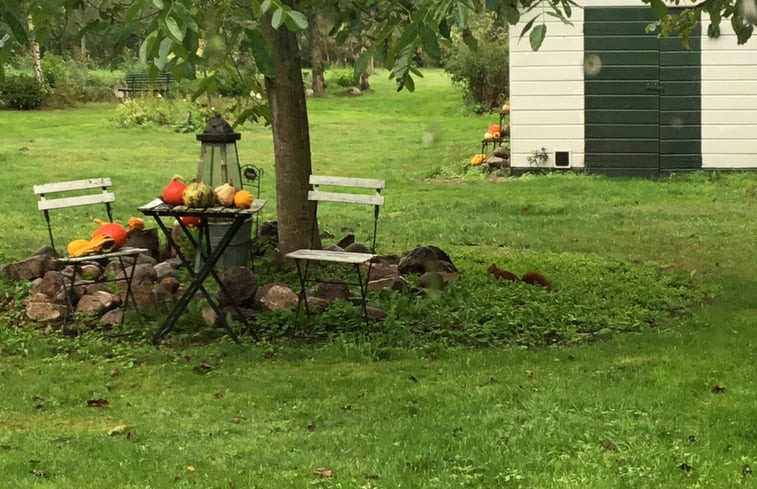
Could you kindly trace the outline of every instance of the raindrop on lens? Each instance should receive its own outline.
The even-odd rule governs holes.
[[[590,54],[585,57],[584,63],[584,67],[585,75],[590,77],[594,77],[600,72],[602,67],[602,63],[601,59],[598,55],[594,54]]]

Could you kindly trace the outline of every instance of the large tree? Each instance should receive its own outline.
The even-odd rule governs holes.
[[[116,2],[108,5],[111,19],[118,17],[122,23],[109,23],[113,47],[122,46],[136,35],[141,37],[141,57],[151,63],[153,72],[170,69],[176,77],[195,77],[200,67],[204,74],[198,95],[230,80],[244,83],[250,96],[246,104],[239,106],[237,122],[263,119],[273,123],[280,248],[282,253],[310,244],[313,214],[306,198],[311,164],[306,103],[300,69],[300,53],[295,33],[307,29],[307,17],[300,12],[335,3],[340,14],[331,32],[338,43],[354,35],[370,41],[370,46],[360,56],[355,67],[356,74],[361,74],[372,59],[389,69],[399,89],[414,90],[414,78],[422,74],[413,66],[413,56],[420,48],[433,59],[441,56],[440,43],[449,42],[451,27],[461,28],[463,40],[475,48],[475,41],[467,26],[473,11],[498,10],[512,26],[524,19],[523,35],[528,34],[532,49],[538,49],[547,33],[546,18],[552,16],[567,22],[576,4],[573,0],[171,0],[136,0],[131,2]],[[63,8],[74,8],[93,4],[80,0],[0,0],[0,65],[9,58],[11,42],[27,43],[44,35],[44,23],[34,17],[50,20]],[[661,18],[662,33],[675,32],[686,38],[690,22],[698,20],[697,13],[707,11],[714,23],[730,17],[744,41],[751,33],[751,18],[747,12],[755,0],[672,0],[679,4],[692,4],[681,16],[669,16],[663,0],[640,0],[650,5]],[[240,49],[248,49],[263,80],[243,74],[238,62]],[[265,91],[271,104],[260,103],[255,95]],[[30,31],[28,17],[34,18],[38,30]],[[104,28],[102,20],[87,28]]]

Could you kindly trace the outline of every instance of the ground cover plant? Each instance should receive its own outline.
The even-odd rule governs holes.
[[[318,172],[387,179],[387,205],[379,223],[379,251],[390,253],[429,243],[444,248],[463,272],[462,279],[436,298],[371,298],[390,311],[389,321],[356,341],[351,327],[339,332],[347,307],[315,326],[317,343],[293,345],[274,334],[277,324],[289,324],[287,316],[269,318],[270,333],[263,342],[235,345],[226,338],[198,338],[187,325],[158,350],[144,342],[156,325],[131,323],[123,330],[72,337],[26,326],[15,304],[25,293],[23,285],[3,283],[0,378],[5,394],[0,400],[0,476],[11,487],[443,487],[739,487],[750,484],[755,463],[753,414],[754,310],[757,179],[752,175],[697,174],[652,181],[562,174],[505,179],[471,178],[462,170],[490,119],[463,115],[459,95],[441,75],[432,71],[413,94],[395,93],[391,84],[374,76],[372,92],[359,98],[334,97],[310,101],[314,164]],[[110,121],[114,106],[100,105],[66,112],[2,113],[0,153],[8,189],[0,197],[4,210],[0,262],[20,259],[46,242],[44,222],[35,207],[31,186],[37,182],[109,174],[117,191],[116,218],[123,222],[143,203],[155,197],[173,173],[193,174],[200,149],[193,136],[158,128],[117,129]],[[239,156],[265,168],[262,195],[274,202],[270,130],[252,126],[243,130]],[[555,291],[495,281],[485,273],[491,262],[520,274],[536,269],[553,279]],[[322,226],[338,236],[347,222],[359,236],[365,219],[344,210],[323,208]],[[89,229],[86,222],[69,226],[73,236]],[[263,218],[275,218],[275,208],[268,206]],[[511,321],[523,331],[507,329]]]

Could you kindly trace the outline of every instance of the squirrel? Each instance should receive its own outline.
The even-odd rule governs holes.
[[[533,285],[539,285],[543,287],[548,291],[552,291],[553,286],[550,280],[539,272],[533,271],[529,271],[520,278],[512,272],[498,268],[495,263],[487,268],[487,272],[497,279],[512,281],[521,281]]]

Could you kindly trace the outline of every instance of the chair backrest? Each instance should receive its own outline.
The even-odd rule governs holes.
[[[108,216],[108,220],[112,222],[112,214],[111,203],[115,201],[115,194],[108,189],[112,184],[110,177],[89,179],[51,183],[34,186],[34,192],[39,198],[37,204],[39,210],[43,212],[47,223],[51,246],[55,248],[49,212],[51,210],[98,204],[104,205]]]
[[[385,181],[373,179],[329,176],[311,175],[309,181],[312,188],[308,193],[308,200],[317,202],[329,202],[370,205],[374,205],[374,217],[372,247],[375,251],[376,243],[377,225],[380,208],[384,203],[384,196],[380,193],[385,187]],[[355,193],[355,190],[372,190],[372,193]],[[329,187],[330,191],[323,191],[320,186]],[[331,190],[332,186],[337,190]]]

